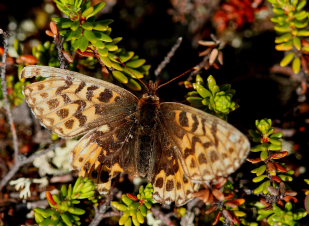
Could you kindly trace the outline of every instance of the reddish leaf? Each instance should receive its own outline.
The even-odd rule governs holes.
[[[52,195],[48,190],[46,193],[46,197],[49,202],[53,205],[57,205],[56,201],[53,199]]]
[[[217,225],[219,222],[221,215],[222,217],[222,212],[218,212],[218,214],[217,214],[215,219],[212,225]]]
[[[288,172],[288,170],[280,164],[278,163],[274,163],[276,167],[279,172],[284,172],[284,173]]]
[[[136,198],[138,197],[132,194],[128,193],[127,196],[134,201],[138,201],[140,199]]]
[[[224,195],[221,191],[217,189],[213,189],[212,192],[212,193],[216,199],[218,199],[220,201],[224,201],[225,198]]]
[[[246,160],[254,164],[258,163],[262,161],[261,158],[257,158],[253,159],[247,158]]]
[[[278,183],[282,182],[282,179],[278,176],[271,176],[271,179],[277,182]]]
[[[270,159],[280,159],[288,155],[288,152],[286,151],[281,151],[283,152],[278,152],[271,154]]]

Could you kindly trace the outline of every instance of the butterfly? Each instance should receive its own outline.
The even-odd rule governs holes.
[[[197,191],[201,183],[220,177],[227,176],[235,171],[243,162],[249,152],[250,146],[248,139],[238,130],[228,123],[210,114],[186,105],[174,102],[161,102],[156,93],[157,87],[154,83],[150,83],[148,91],[140,99],[127,90],[111,83],[67,70],[44,66],[26,66],[22,72],[22,78],[45,77],[45,80],[27,85],[24,89],[24,94],[27,102],[35,116],[39,119],[42,125],[64,138],[71,138],[84,135],[72,151],[72,165],[74,169],[79,171],[79,176],[87,176],[96,182],[98,189],[102,194],[106,194],[110,191],[112,179],[121,173],[144,177],[153,184],[154,189],[153,198],[163,204],[170,204],[174,201],[177,206],[181,206],[193,198],[193,193]]]

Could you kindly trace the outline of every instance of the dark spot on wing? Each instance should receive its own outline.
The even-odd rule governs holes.
[[[39,84],[38,86],[38,90],[41,90],[45,88],[44,84]]]
[[[76,94],[82,90],[86,85],[86,83],[82,81],[79,85],[77,89],[75,90],[75,94]]]
[[[56,112],[57,116],[63,119],[67,117],[69,114],[69,110],[64,108],[65,109],[61,109]]]
[[[206,157],[204,153],[200,153],[198,157],[198,162],[201,164],[206,164],[207,162],[207,161]]]
[[[181,126],[188,127],[189,123],[188,125],[188,118],[186,114],[187,113],[182,111],[179,115],[179,122]]]
[[[211,162],[214,162],[219,160],[218,153],[217,155],[216,151],[213,150],[212,152],[211,150],[210,157]]]
[[[87,100],[91,101],[91,100],[93,96],[93,91],[97,89],[98,89],[98,87],[93,85],[87,88],[86,97]]]
[[[48,94],[44,92],[45,93],[41,93],[40,96],[43,98],[47,98],[48,96]]]
[[[191,132],[195,132],[198,127],[198,123],[199,125],[198,120],[196,115],[192,115],[193,123],[191,128]]]
[[[110,89],[105,89],[104,91],[100,93],[98,98],[97,99],[102,102],[106,103],[110,101],[109,100],[113,97],[112,91],[108,90]]]
[[[187,157],[194,154],[196,152],[191,148],[186,148],[184,151],[184,158],[188,158]]]
[[[48,101],[47,102],[49,109],[50,110],[54,109],[58,107],[59,103],[58,99],[52,99]]]
[[[104,170],[102,170],[100,176],[100,178],[101,182],[105,183],[108,182],[109,178],[109,172]]]
[[[87,120],[87,117],[80,113],[76,114],[75,113],[75,117],[79,120],[79,125],[80,127],[84,126]]]
[[[163,182],[164,182],[162,177],[160,177],[156,180],[155,185],[155,187],[162,188],[163,186]]]
[[[172,191],[174,188],[174,182],[172,180],[168,180],[166,183],[166,191]]]
[[[72,119],[69,120],[65,122],[65,127],[68,129],[72,129],[73,128],[74,120]]]

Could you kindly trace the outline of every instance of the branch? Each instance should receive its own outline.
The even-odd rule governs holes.
[[[8,97],[7,87],[6,78],[6,61],[8,49],[8,39],[9,35],[1,29],[0,30],[0,34],[2,34],[3,38],[3,42],[4,52],[2,58],[2,63],[0,67],[1,69],[1,79],[2,89],[4,104],[4,108],[5,108],[8,119],[8,120],[12,134],[13,139],[14,157],[15,163],[19,161],[19,154],[18,141],[16,129],[15,127],[12,113]]]
[[[7,184],[18,171],[21,167],[29,163],[32,163],[34,159],[46,154],[52,150],[53,150],[59,146],[57,145],[52,145],[47,149],[43,151],[34,153],[30,157],[26,158],[20,160],[15,162],[14,166],[13,166],[5,177],[1,180],[0,185],[0,191]]]
[[[172,48],[168,53],[166,57],[164,59],[159,65],[156,69],[155,72],[155,76],[158,76],[161,72],[166,66],[170,61],[171,59],[174,55],[176,51],[179,47],[182,42],[182,37],[179,37],[176,42]]]
[[[62,38],[59,36],[54,38],[54,42],[56,45],[58,53],[58,58],[60,62],[60,67],[61,69],[65,69],[68,68],[68,64],[65,57],[64,58],[63,49],[63,38]]]
[[[90,226],[95,226],[99,225],[102,220],[103,219],[114,215],[112,215],[108,216],[108,214],[115,213],[117,212],[113,211],[106,213],[106,212],[110,207],[110,205],[109,205],[112,198],[112,194],[110,194],[107,198],[105,202],[99,208],[95,208],[95,215],[93,219],[89,225]],[[115,215],[115,216],[119,216],[117,215]],[[119,211],[118,213],[120,213]]]

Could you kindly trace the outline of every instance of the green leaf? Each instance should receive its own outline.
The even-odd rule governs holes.
[[[98,13],[105,7],[106,3],[104,2],[100,2],[100,3],[94,6],[93,9],[94,7],[93,11],[86,16],[85,16],[87,20],[90,16],[91,17],[97,14]]]
[[[142,88],[138,82],[131,78],[130,78],[128,83],[127,85],[131,90],[136,91],[141,91],[142,89]]]
[[[256,183],[260,182],[266,178],[267,178],[267,175],[263,175],[253,178],[252,182],[253,181],[255,183]]]
[[[260,153],[260,157],[262,161],[264,161],[268,158],[269,154],[269,152],[267,151],[263,151]]]
[[[95,22],[93,28],[94,30],[103,31],[107,31],[109,24],[110,24],[114,21],[110,19],[105,19],[107,20],[103,20]]]
[[[78,44],[77,44],[79,49],[83,52],[87,49],[89,42],[83,35],[82,37],[77,40]]]
[[[82,24],[82,28],[84,28],[86,30],[92,30],[93,28],[93,24],[89,22],[86,22]]]
[[[299,57],[297,57],[293,60],[292,69],[293,67],[293,71],[296,75],[297,74],[300,72],[301,66],[301,61]]]
[[[301,50],[301,42],[300,38],[296,37],[294,37],[293,42],[294,46],[297,50]]]
[[[87,9],[83,11],[82,16],[83,17],[88,18],[89,15],[94,11],[94,7],[89,7],[91,8],[87,8]]]
[[[295,54],[296,53],[293,52],[289,53],[281,60],[280,65],[282,67],[284,67],[291,63],[295,55]]]
[[[298,31],[297,34],[299,36],[309,36],[309,30],[300,30],[302,31]]]
[[[144,63],[145,65],[146,60],[144,59],[136,59],[138,60],[133,60],[126,63],[127,66],[131,68],[138,68],[142,66]]]
[[[102,32],[94,31],[95,34],[98,39],[105,42],[111,42],[113,41],[111,37],[108,35]]]
[[[208,86],[212,94],[215,95],[219,90],[219,88],[216,84],[216,82],[213,76],[211,75],[207,78]]]
[[[112,71],[113,76],[120,82],[124,84],[127,84],[129,80],[127,76],[125,76],[122,72],[118,71]],[[124,201],[128,206],[130,204],[128,204]]]
[[[301,0],[303,1],[300,1],[296,9],[298,11],[302,10],[306,5],[307,1],[305,0]]]
[[[95,35],[93,31],[89,30],[85,30],[84,33],[85,38],[89,41],[96,46],[97,46],[96,43],[100,40],[98,40],[96,35]]]
[[[306,18],[307,16],[308,18],[308,13],[305,11],[301,11],[298,13],[294,14],[294,17],[298,20],[302,20]]]
[[[202,98],[210,97],[212,96],[211,92],[205,88],[201,85],[200,84],[196,84],[196,89],[200,96],[204,97]]]
[[[70,27],[72,31],[76,31],[79,27],[80,26],[80,22],[78,21],[74,21],[71,26],[72,27]]]

